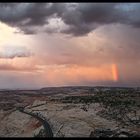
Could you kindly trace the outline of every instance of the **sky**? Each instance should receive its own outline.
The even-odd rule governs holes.
[[[52,86],[140,86],[140,15],[139,17],[140,9],[140,3],[0,3],[0,89],[11,88],[9,89],[22,88],[38,88]]]

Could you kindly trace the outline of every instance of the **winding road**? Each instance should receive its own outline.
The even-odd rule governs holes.
[[[40,113],[34,113],[26,111],[22,108],[23,109],[20,108],[16,109],[23,113],[27,114],[35,118],[40,121],[43,125],[45,130],[45,136],[48,137],[53,137],[53,133],[51,128],[49,124],[45,118],[42,116],[38,114]]]

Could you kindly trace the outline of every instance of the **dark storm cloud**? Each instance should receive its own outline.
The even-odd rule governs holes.
[[[1,21],[12,24],[14,25],[14,24],[18,25],[18,24],[22,26],[23,25],[41,25],[45,23],[45,17],[49,15],[50,14],[49,9],[47,6],[47,4],[43,4],[42,2],[42,4],[38,3],[36,4],[32,3],[30,4],[26,3],[18,4],[10,3],[12,4],[0,4],[0,11],[3,11],[0,13]],[[24,23],[22,22],[26,20],[30,20],[28,22]]]
[[[138,4],[115,4],[111,3],[107,4],[97,3],[99,4],[93,3],[81,3],[77,4],[67,3],[29,3],[31,4],[25,3],[21,3],[19,4],[13,3],[9,4],[0,4],[0,20],[12,26],[15,26],[19,28],[23,31],[28,34],[33,34],[37,32],[38,32],[38,28],[44,28],[43,26],[48,24],[48,19],[56,17],[61,18],[63,22],[67,25],[68,25],[68,28],[60,31],[61,32],[74,35],[77,36],[84,35],[90,32],[96,28],[101,25],[115,23],[129,24],[135,27],[139,27],[140,25],[140,19],[139,15],[140,9],[140,5]],[[39,27],[37,28],[32,28],[34,27]]]

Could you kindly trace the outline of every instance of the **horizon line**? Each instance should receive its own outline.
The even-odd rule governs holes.
[[[40,90],[46,88],[60,88],[73,87],[91,87],[96,88],[100,87],[107,88],[140,88],[140,86],[116,86],[112,85],[114,86],[109,85],[111,86],[99,85],[93,86],[83,85],[79,86],[81,85],[77,86],[79,85],[73,86],[75,85],[69,86],[71,85],[67,85],[65,86],[45,86],[47,87],[43,86],[45,87],[35,88],[0,88],[0,92],[2,90]]]

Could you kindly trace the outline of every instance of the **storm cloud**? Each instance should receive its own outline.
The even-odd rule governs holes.
[[[10,3],[2,4],[1,2],[0,7],[0,17],[0,21],[8,24],[8,25],[17,27],[26,34],[34,34],[39,32],[41,26],[43,32],[44,31],[49,33],[58,32],[52,28],[48,30],[48,26],[46,30],[46,25],[47,27],[50,20],[51,19],[56,19],[58,18],[62,20],[62,22],[68,27],[57,31],[59,32],[67,34],[71,34],[75,36],[80,36],[85,35],[89,33],[98,27],[102,25],[109,24],[114,24],[118,23],[131,25],[131,26],[140,28],[140,19],[139,15],[140,9],[140,5],[135,3],[131,4],[127,3],[119,4],[120,3],[115,4],[111,3],[78,3],[28,3]]]
[[[21,46],[4,46],[0,51],[0,59],[12,59],[16,57],[29,57],[33,54],[25,47]]]

